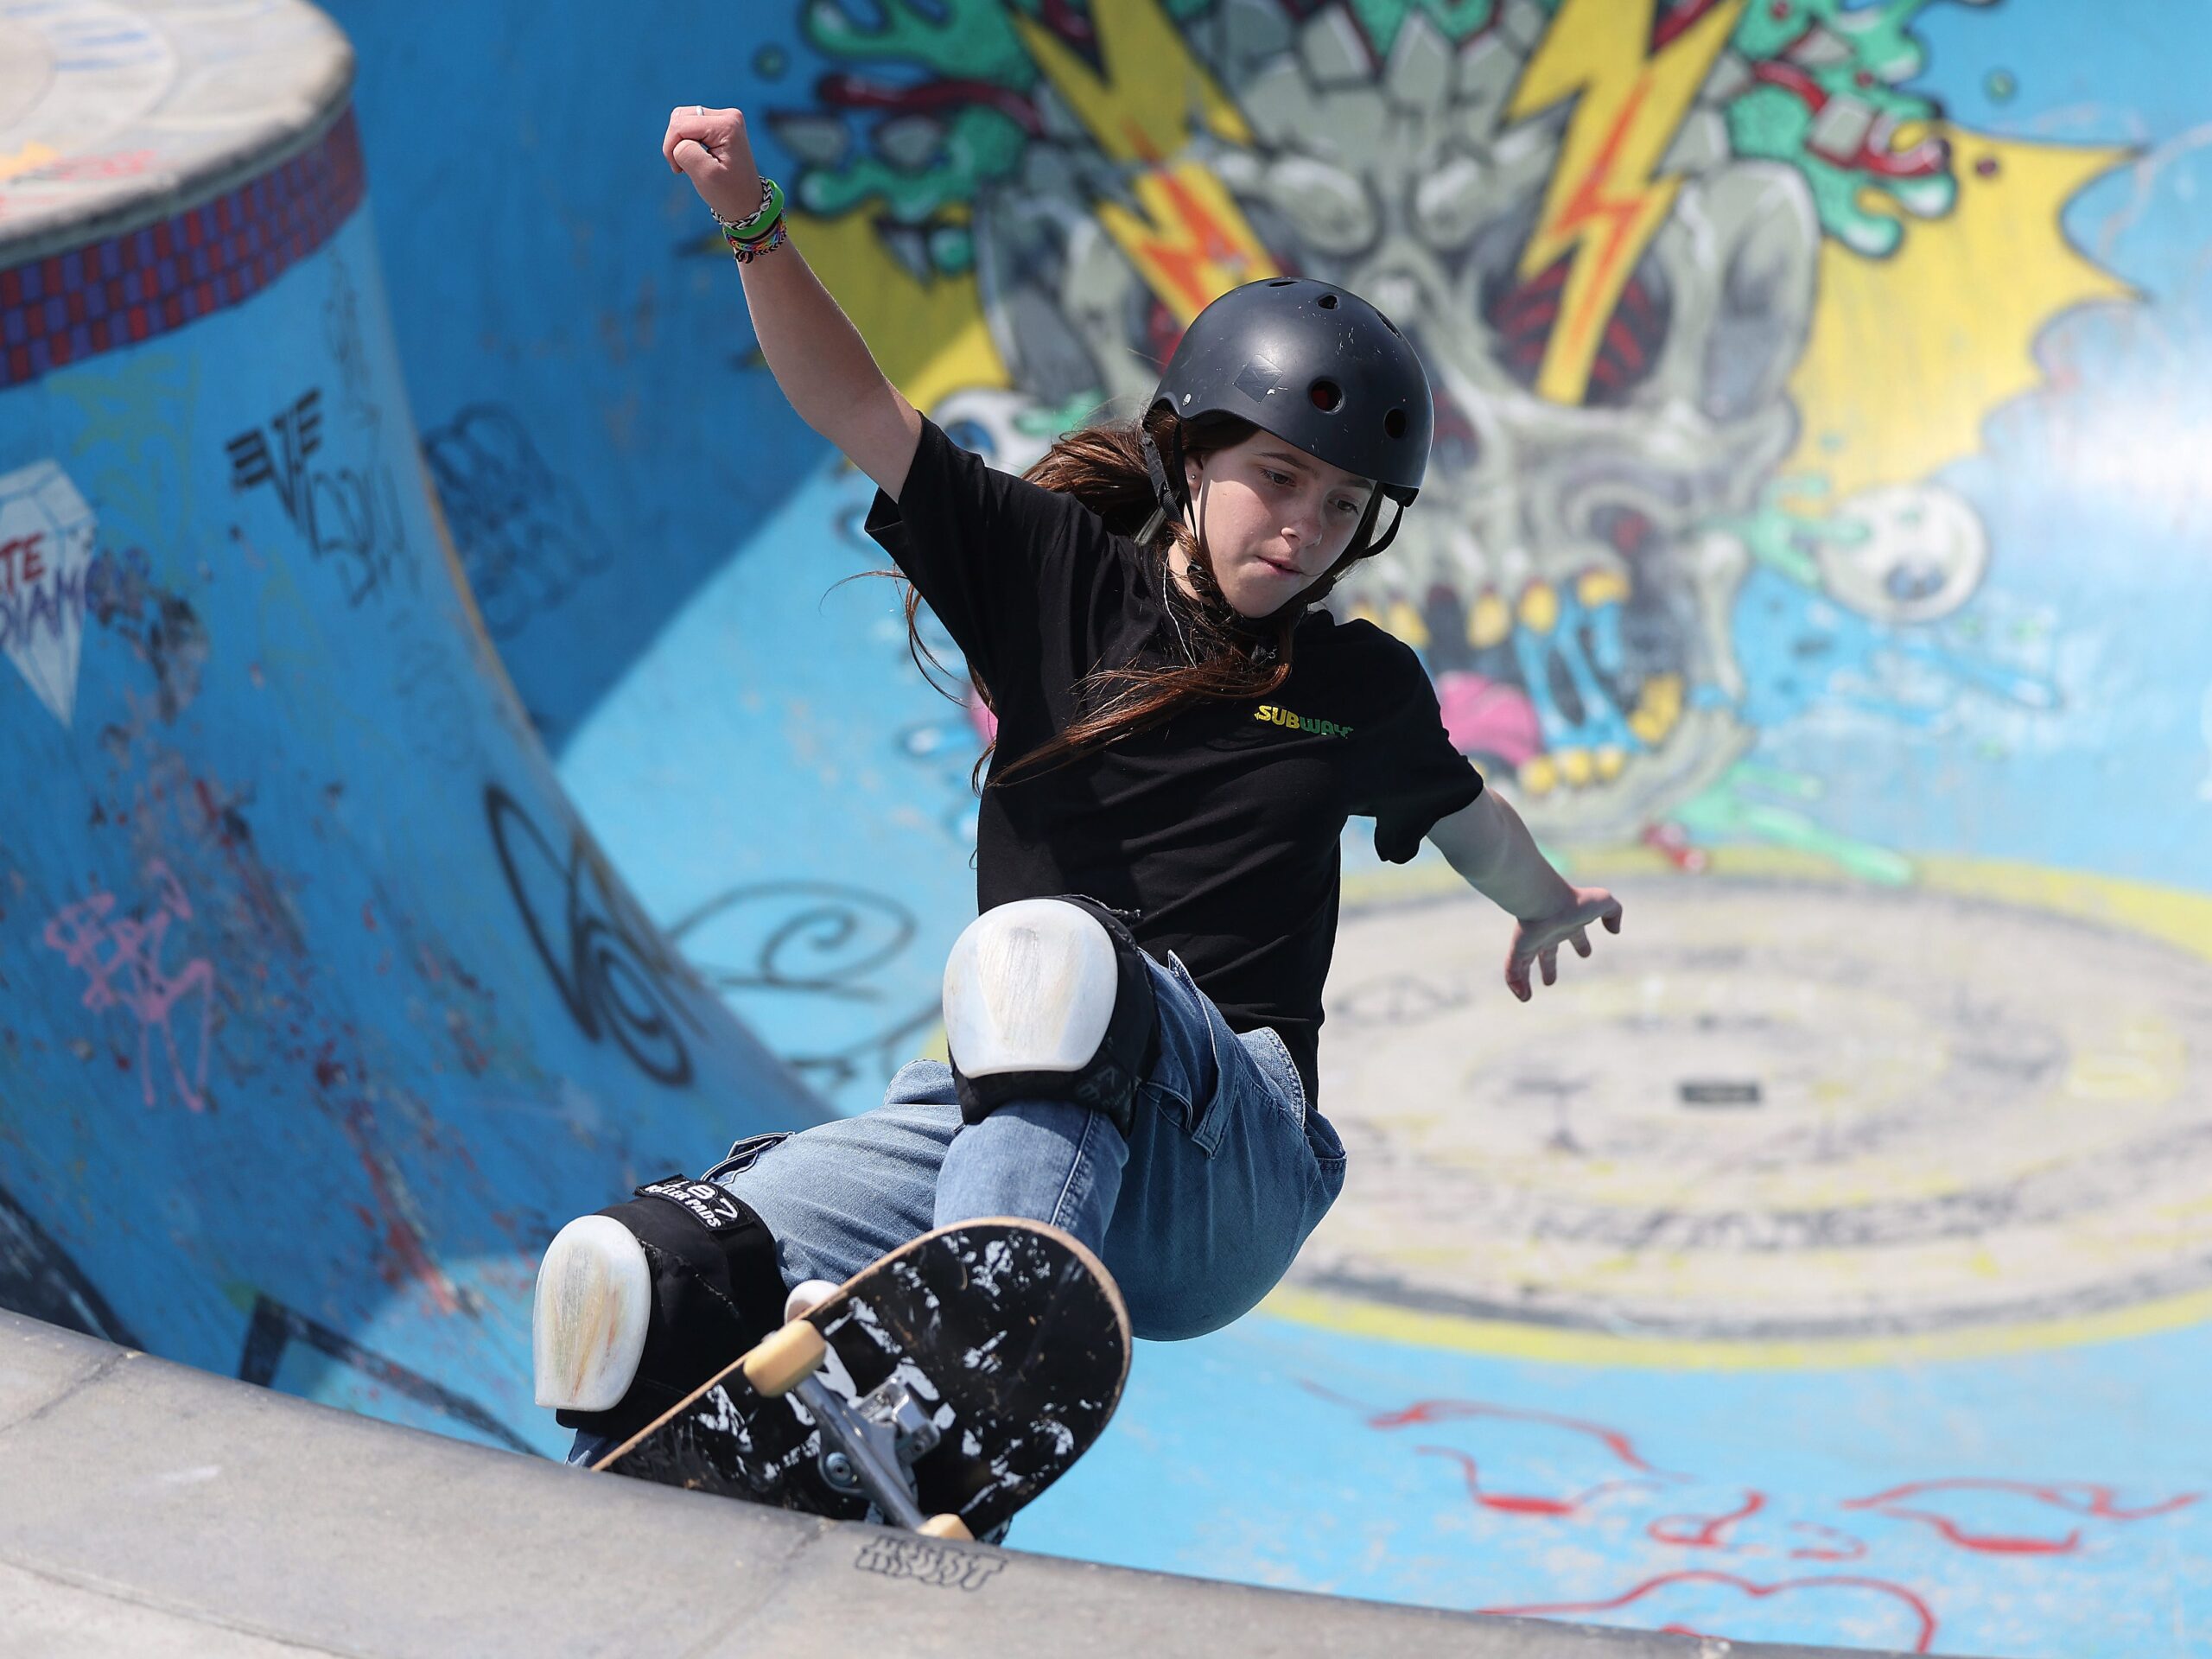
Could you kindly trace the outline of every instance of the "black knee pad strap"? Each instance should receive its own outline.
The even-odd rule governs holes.
[[[678,1176],[639,1187],[634,1198],[595,1212],[615,1218],[639,1240],[650,1267],[652,1300],[645,1342],[635,1378],[620,1402],[604,1411],[558,1410],[556,1420],[563,1426],[625,1440],[679,1402],[780,1325],[786,1289],[777,1264],[774,1241],[756,1212],[721,1185]]]
[[[1116,955],[1116,1007],[1094,1055],[1077,1071],[1005,1072],[973,1079],[951,1065],[963,1123],[976,1124],[1002,1103],[1017,1099],[1068,1099],[1104,1113],[1126,1138],[1131,1131],[1136,1085],[1153,1071],[1160,1054],[1158,1011],[1148,958],[1117,912],[1086,895],[1052,895],[1082,909],[1101,922],[1113,939]]]

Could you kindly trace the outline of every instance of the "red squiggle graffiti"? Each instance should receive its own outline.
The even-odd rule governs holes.
[[[1471,1499],[1480,1507],[1510,1514],[1556,1516],[1575,1516],[1597,1497],[1611,1491],[1656,1486],[1661,1483],[1652,1479],[1630,1479],[1603,1482],[1567,1498],[1488,1491],[1482,1487],[1476,1459],[1455,1448],[1423,1445],[1415,1447],[1417,1453],[1449,1458],[1460,1465]]]
[[[43,928],[42,940],[88,979],[81,1005],[98,1013],[120,1006],[138,1020],[138,1060],[144,1104],[156,1104],[150,1050],[153,1033],[160,1033],[172,1079],[183,1102],[195,1113],[206,1109],[205,1092],[216,981],[213,966],[206,957],[194,957],[172,976],[160,964],[171,920],[190,920],[194,912],[188,897],[166,863],[156,861],[145,873],[161,889],[156,913],[143,921],[127,916],[110,921],[118,902],[113,893],[99,893],[65,907]],[[201,998],[197,1060],[188,1078],[172,1022],[177,1003],[194,994]]]
[[[1828,1538],[1840,1541],[1847,1549],[1803,1548],[1789,1552],[1792,1559],[1837,1561],[1847,1561],[1862,1559],[1868,1554],[1866,1544],[1857,1537],[1820,1523],[1799,1522],[1791,1523],[1791,1529],[1824,1535]]]
[[[1663,1516],[1650,1522],[1646,1533],[1654,1541],[1697,1548],[1729,1548],[1722,1535],[1732,1524],[1758,1513],[1765,1506],[1764,1494],[1751,1490],[1739,1507],[1723,1515],[1710,1516],[1680,1515]]]
[[[1463,1420],[1491,1420],[1547,1425],[1599,1441],[1618,1460],[1638,1471],[1670,1481],[1688,1481],[1691,1477],[1662,1470],[1641,1457],[1626,1434],[1596,1423],[1548,1413],[1495,1406],[1471,1401],[1426,1400],[1398,1410],[1370,1414],[1367,1427],[1382,1430]]]
[[[2187,1493],[2145,1507],[2126,1510],[2117,1503],[2114,1487],[2085,1483],[2034,1483],[1992,1478],[1967,1478],[1910,1483],[1862,1498],[1844,1501],[1840,1507],[1849,1510],[1867,1510],[1896,1519],[1919,1522],[1930,1526],[1952,1544],[1978,1553],[2011,1554],[2064,1554],[2078,1549],[2082,1536],[2078,1527],[2057,1539],[2023,1535],[1970,1533],[1946,1516],[1931,1510],[1905,1507],[1906,1502],[1929,1495],[1967,1491],[1991,1491],[2025,1497],[2069,1513],[2100,1519],[2131,1522],[2172,1512],[2196,1502],[2201,1494]]]
[[[1903,1586],[1885,1580],[1853,1576],[1797,1579],[1762,1586],[1734,1575],[1704,1570],[1662,1574],[1646,1580],[1621,1595],[1606,1600],[1558,1604],[1487,1606],[1478,1611],[1489,1614],[1542,1617],[1611,1611],[1629,1605],[1669,1586],[1699,1582],[1727,1586],[1758,1600],[1785,1592],[1834,1588],[1861,1589],[1893,1599],[1909,1611],[1918,1624],[1918,1636],[1910,1651],[1928,1653],[1938,1624],[1932,1610],[1920,1597]],[[1713,1638],[1715,1633],[1696,1630],[1675,1623],[1661,1627],[1669,1632]]]

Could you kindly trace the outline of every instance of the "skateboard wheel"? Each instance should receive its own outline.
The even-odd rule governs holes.
[[[931,1516],[917,1529],[921,1535],[963,1541],[973,1541],[973,1533],[957,1514],[940,1513]]]
[[[761,1396],[778,1397],[789,1393],[818,1368],[825,1354],[827,1344],[818,1329],[800,1319],[784,1325],[747,1353],[741,1363],[747,1381]]]

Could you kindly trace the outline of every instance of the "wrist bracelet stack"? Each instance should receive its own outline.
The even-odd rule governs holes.
[[[763,179],[760,205],[752,217],[740,223],[724,219],[717,211],[713,214],[737,262],[742,264],[783,245],[788,238],[783,219],[784,196],[779,186],[773,180]]]

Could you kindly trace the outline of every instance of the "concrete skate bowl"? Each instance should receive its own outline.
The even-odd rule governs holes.
[[[556,1438],[530,1400],[527,1312],[532,1254],[562,1220],[629,1179],[681,1166],[703,1141],[817,1116],[810,1096],[671,954],[580,828],[454,574],[392,346],[342,35],[308,9],[210,6],[134,15],[112,7],[50,7],[0,18],[4,148],[0,499],[8,671],[4,1080],[0,1090],[0,1301],[165,1357],[401,1421],[541,1452]]]
[[[1027,1548],[1255,1582],[1734,1637],[2024,1655],[2182,1651],[2205,1610],[2205,1124],[2212,783],[2205,524],[2192,29],[2147,3],[2104,11],[2088,37],[2017,5],[1052,3],[751,7],[664,29],[501,2],[460,12],[340,6],[360,77],[302,92],[288,155],[221,178],[114,128],[29,130],[48,81],[0,81],[0,464],[28,530],[77,550],[10,580],[16,801],[0,963],[13,999],[0,1141],[11,1306],[370,1414],[545,1452],[563,1439],[529,1404],[523,1362],[532,1255],[559,1221],[754,1130],[867,1107],[897,1063],[931,1044],[943,951],[971,910],[973,712],[933,694],[906,657],[892,594],[856,526],[872,492],[788,413],[753,350],[736,273],[656,144],[671,105],[739,104],[797,207],[793,232],[901,388],[958,439],[1015,471],[1101,403],[1147,391],[1180,327],[1214,292],[1276,269],[1342,282],[1408,327],[1439,391],[1430,480],[1393,554],[1344,599],[1422,651],[1453,734],[1573,878],[1621,894],[1629,924],[1522,1007],[1498,982],[1510,923],[1433,863],[1380,868],[1354,828],[1321,1092],[1353,1155],[1345,1198],[1262,1312],[1211,1339],[1143,1349],[1117,1430],[1018,1529]],[[164,295],[143,339],[94,315],[176,275],[194,210],[284,163],[319,170],[326,227],[236,299]],[[59,260],[159,167],[170,248]],[[282,106],[275,77],[178,63],[128,86],[212,86],[215,108]]]

